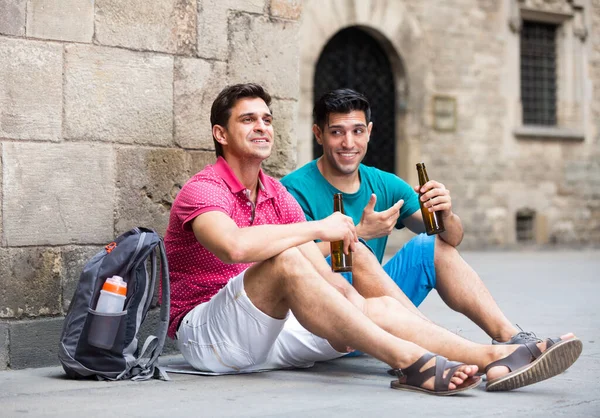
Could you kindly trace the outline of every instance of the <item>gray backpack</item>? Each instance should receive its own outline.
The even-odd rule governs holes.
[[[99,379],[114,380],[128,379],[143,380],[154,377],[169,380],[165,372],[157,367],[157,360],[163,349],[168,327],[170,298],[168,266],[162,239],[153,229],[135,228],[118,237],[87,262],[80,276],[79,282],[66,316],[60,341],[58,357],[67,375],[73,378],[95,377]],[[105,280],[114,275],[121,276],[127,284],[127,291],[124,310],[118,313],[99,313],[94,310]],[[138,333],[152,302],[157,276],[157,251],[160,256],[162,293],[159,324],[155,336],[149,336],[142,348],[138,349]]]

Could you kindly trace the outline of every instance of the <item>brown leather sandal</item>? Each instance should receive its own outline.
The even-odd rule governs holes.
[[[564,340],[547,338],[547,349],[542,353],[534,342],[527,343],[521,346],[509,356],[489,364],[485,369],[485,373],[494,366],[506,366],[510,371],[507,375],[487,381],[486,391],[508,391],[542,381],[561,373],[570,367],[577,359],[582,351],[582,341],[576,338]]]
[[[470,377],[455,389],[451,390],[448,389],[451,379],[458,368],[465,364],[452,361],[448,361],[445,357],[431,353],[426,353],[414,363],[410,366],[404,369],[392,369],[389,373],[393,371],[399,378],[391,382],[392,389],[405,390],[419,392],[440,396],[448,396],[456,394],[478,386],[481,382],[481,377]],[[423,383],[435,375],[433,390],[420,387]],[[435,365],[423,371],[419,371],[432,357],[436,358]],[[401,377],[406,377],[406,382],[400,383]],[[443,372],[448,371],[445,377]]]

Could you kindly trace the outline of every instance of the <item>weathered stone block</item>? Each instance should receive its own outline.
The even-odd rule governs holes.
[[[231,14],[229,19],[230,35],[230,51],[228,65],[228,73],[231,79],[240,82],[252,81],[261,84],[267,88],[271,95],[280,98],[296,99],[298,95],[298,77],[290,77],[286,75],[297,74],[299,66],[298,46],[298,26],[296,22],[271,19],[263,16],[253,16],[241,13]],[[277,42],[272,41],[277,38]]]
[[[172,144],[173,78],[173,58],[110,48],[103,48],[69,44],[66,48],[65,93],[65,134],[67,138],[99,140],[129,143],[167,145]]]
[[[178,192],[185,183],[196,171],[192,171],[199,165],[189,154],[182,150],[170,149],[136,149],[128,148],[119,150],[117,161],[118,172],[116,216],[117,220],[115,228],[118,235],[135,226],[143,226],[153,228],[162,235],[166,232],[171,206]],[[205,164],[215,160],[212,152],[203,152]]]
[[[27,368],[52,366],[58,364],[58,344],[62,330],[64,318],[53,318],[33,320],[26,320],[9,323],[10,333],[10,365],[11,369],[22,369]]]
[[[27,247],[29,248],[0,248],[0,299],[0,318],[19,318],[28,316],[55,315],[60,313],[60,287],[61,259],[60,252],[54,248]]]
[[[26,32],[27,36],[38,38],[91,43],[94,32],[94,1],[68,0],[29,0],[27,10],[27,25]]]
[[[300,18],[302,10],[302,4],[301,0],[270,0],[270,11],[272,16],[279,17],[286,19],[297,20]]]
[[[184,59],[175,60],[174,81],[175,137],[177,144],[184,148],[207,149],[214,149],[210,119],[210,111],[212,103],[220,91],[226,84],[226,64],[218,61],[207,61],[199,59]]]
[[[3,213],[2,202],[0,199],[0,246],[5,246],[6,244],[4,235],[3,230]],[[2,158],[0,158],[0,196],[3,196],[3,183],[4,185],[3,176],[3,165]],[[0,156],[3,155],[3,145],[0,141]]]
[[[96,0],[96,38],[100,44],[108,45],[121,46],[129,48],[190,55],[196,53],[197,39],[197,11],[196,2],[192,0],[162,0],[158,1],[136,0]]]
[[[62,49],[61,45],[5,38],[0,38],[0,137],[18,139],[57,140],[61,137],[62,101]]]
[[[103,243],[113,236],[114,163],[113,152],[109,146],[92,144],[5,143],[3,147],[4,173],[3,225],[5,240],[8,246],[29,245],[54,245],[80,243],[86,244]]]
[[[26,0],[0,0],[0,34],[23,36],[25,33],[26,11]]]
[[[227,17],[230,10],[237,11],[244,11],[254,13],[262,13],[264,9],[265,0],[198,0],[198,56],[205,58],[211,58],[226,61],[228,53],[228,31]]]
[[[281,100],[273,99],[271,106],[274,117],[273,123],[275,136],[274,147],[270,156],[263,165],[266,172],[275,177],[281,178],[295,168],[296,162],[296,144],[297,140],[295,131],[297,108],[297,102],[290,100]]]
[[[190,165],[189,167],[190,177],[205,168],[206,164],[214,164],[216,160],[216,156],[214,151],[209,152],[203,151],[192,151],[188,153],[190,160]]]
[[[66,314],[78,284],[80,275],[85,264],[97,253],[103,249],[103,247],[92,247],[68,246],[62,248],[62,260],[61,283],[62,305],[62,313]]]
[[[9,331],[8,324],[4,322],[0,322],[0,370],[6,370],[8,366],[9,362],[9,342],[10,344],[9,335]]]

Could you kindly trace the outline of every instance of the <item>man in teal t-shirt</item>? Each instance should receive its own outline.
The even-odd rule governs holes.
[[[463,230],[460,219],[452,210],[452,202],[449,191],[439,182],[431,180],[422,187],[411,188],[405,181],[390,173],[360,164],[366,153],[372,126],[370,104],[363,95],[350,89],[341,89],[327,93],[316,102],[313,112],[314,121],[313,130],[318,143],[323,146],[323,156],[309,163],[284,177],[281,181],[302,207],[308,220],[320,220],[332,214],[333,194],[342,192],[345,212],[355,221],[357,234],[366,241],[376,257],[361,257],[362,269],[373,273],[353,280],[352,284],[364,297],[392,296],[414,311],[434,287],[448,306],[464,314],[483,329],[495,343],[517,344],[540,340],[532,333],[518,330],[504,315],[477,274],[462,258],[456,249],[462,240]],[[387,239],[394,229],[406,227],[417,234],[381,268]],[[420,209],[418,192],[422,193],[424,204],[429,210],[441,213],[446,231],[436,236],[427,236]],[[329,243],[318,243],[323,255],[329,255]]]

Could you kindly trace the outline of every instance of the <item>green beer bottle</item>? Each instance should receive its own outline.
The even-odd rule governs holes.
[[[445,231],[445,229],[441,215],[441,213],[437,212],[429,212],[428,208],[424,207],[424,203],[420,199],[423,194],[419,193],[419,201],[421,209],[422,215],[426,230],[427,235],[432,235],[441,233]],[[416,166],[418,174],[420,188],[421,187],[430,180],[427,173],[426,168],[424,163],[417,163]]]

